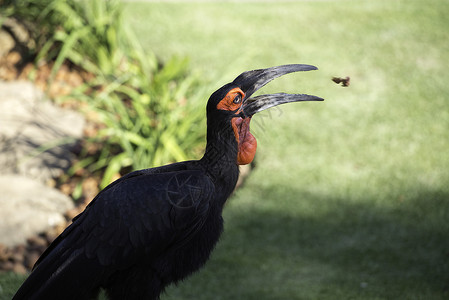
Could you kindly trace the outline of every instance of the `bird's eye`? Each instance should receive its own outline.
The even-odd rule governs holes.
[[[237,94],[234,99],[233,102],[235,104],[240,104],[242,101],[242,96],[241,94]]]

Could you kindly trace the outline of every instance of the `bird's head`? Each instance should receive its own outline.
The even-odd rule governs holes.
[[[212,94],[207,104],[208,130],[221,130],[216,126],[231,126],[238,146],[237,163],[241,165],[250,163],[254,158],[257,146],[257,141],[249,130],[250,121],[253,115],[269,108],[285,103],[303,101],[322,101],[322,98],[310,95],[302,94],[291,94],[281,93],[260,95],[251,97],[256,91],[274,79],[283,75],[294,72],[316,70],[315,66],[300,64],[292,64],[268,68],[249,71],[242,73],[232,82],[225,85]]]

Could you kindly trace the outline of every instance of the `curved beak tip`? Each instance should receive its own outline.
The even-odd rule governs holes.
[[[280,93],[256,96],[251,99],[251,95],[256,91],[274,79],[287,74],[300,71],[309,71],[318,69],[316,66],[304,64],[293,64],[289,65],[283,65],[275,67],[244,72],[237,77],[234,81],[246,94],[244,99],[243,110],[245,116],[251,116],[256,113],[278,105],[291,102],[308,101],[324,101],[324,99],[316,96],[304,94],[292,94]]]

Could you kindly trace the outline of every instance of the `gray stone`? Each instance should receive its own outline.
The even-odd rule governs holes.
[[[2,30],[0,30],[0,57],[5,57],[14,46],[15,43],[13,39],[6,31]]]
[[[0,30],[9,36],[7,37],[1,33],[0,36],[4,38],[0,38],[0,42],[3,42],[3,44],[0,43],[0,51],[7,51],[3,53],[6,53],[13,48],[16,43],[10,33],[8,32],[12,33],[17,42],[29,48],[35,48],[35,41],[30,37],[29,32],[25,27],[25,26],[20,23],[14,18],[7,18],[1,20],[1,27],[5,27],[9,28],[9,32],[3,29]],[[11,45],[12,42],[12,47]]]
[[[50,188],[35,180],[18,175],[0,176],[0,243],[10,247],[19,244],[25,243],[27,238],[39,233],[44,232],[52,227],[65,221],[63,215],[68,210],[74,207],[72,199],[57,190]]]
[[[21,174],[45,182],[51,178],[60,176],[70,165],[72,154],[69,150],[75,140],[81,138],[85,120],[79,113],[61,108],[46,100],[43,94],[29,82],[0,82],[0,164],[3,174],[8,173]]]
[[[10,82],[6,83],[0,81],[0,168],[2,172],[0,179],[0,243],[11,247],[21,243],[25,243],[27,239],[65,221],[63,214],[74,207],[72,199],[58,191],[44,184],[51,178],[60,176],[71,164],[72,155],[70,148],[76,139],[81,138],[85,120],[80,114],[73,111],[63,109],[46,100],[42,92],[29,82]]]

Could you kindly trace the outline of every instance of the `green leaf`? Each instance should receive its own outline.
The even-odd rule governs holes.
[[[129,166],[132,164],[132,160],[128,157],[127,158],[126,153],[122,153],[118,155],[117,155],[113,158],[110,161],[104,173],[104,175],[100,185],[102,189],[103,188],[107,186],[107,185],[111,183],[114,176],[115,175],[119,173],[122,167]]]
[[[56,74],[57,71],[60,67],[71,51],[73,51],[74,46],[78,41],[81,38],[89,33],[89,28],[87,27],[83,27],[71,33],[65,40],[65,41],[57,58],[52,69],[51,78],[53,79]]]

